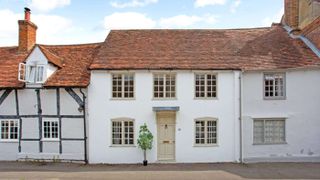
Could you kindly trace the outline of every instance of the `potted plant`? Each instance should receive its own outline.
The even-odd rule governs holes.
[[[145,166],[147,166],[148,162],[146,156],[146,151],[152,149],[153,140],[153,136],[151,132],[149,130],[146,124],[140,126],[138,142],[139,147],[143,150],[144,159],[143,164]]]

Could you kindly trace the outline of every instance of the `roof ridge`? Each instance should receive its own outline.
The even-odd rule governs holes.
[[[235,31],[241,30],[239,31],[244,30],[255,30],[266,29],[270,29],[273,27],[269,26],[271,27],[262,27],[246,28],[237,28],[231,29],[231,28],[229,29],[225,28],[221,29],[113,29],[110,31],[228,31],[237,30]],[[277,24],[276,26],[278,26]]]
[[[103,42],[97,42],[95,43],[90,43],[76,44],[68,44],[54,45],[41,44],[37,44],[37,45],[45,47],[66,47],[71,46],[69,47],[74,46],[80,46],[78,47],[85,46],[90,46],[103,44]]]

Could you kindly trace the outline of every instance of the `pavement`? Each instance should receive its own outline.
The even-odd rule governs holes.
[[[109,180],[120,180],[124,179],[133,180],[193,180],[230,179],[320,179],[320,163],[263,163],[247,164],[225,163],[199,164],[151,164],[145,167],[140,164],[104,165],[90,165],[66,163],[46,163],[24,162],[0,162],[0,180],[71,180],[75,179],[80,180],[85,180],[89,179],[98,180],[104,179]]]

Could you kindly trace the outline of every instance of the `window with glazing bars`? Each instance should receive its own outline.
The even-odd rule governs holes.
[[[275,73],[273,74],[265,74],[264,77],[264,97],[267,99],[283,99],[285,96],[285,74],[283,73]]]
[[[216,75],[214,74],[195,74],[195,97],[198,98],[213,98],[217,97],[217,92]]]
[[[256,119],[258,120],[254,120],[253,135],[254,136],[253,140],[254,144],[266,144],[281,143],[285,143],[285,120],[283,119]]]
[[[58,140],[59,138],[59,124],[58,120],[43,120],[43,139],[46,140]]]
[[[154,74],[154,98],[175,98],[176,96],[176,75],[174,74]]]
[[[18,138],[18,133],[19,125],[18,120],[1,120],[1,129],[0,127],[1,132],[1,136],[0,140],[17,140]]]
[[[134,98],[134,75],[132,74],[113,74],[112,77],[112,97],[115,98]]]
[[[112,122],[112,145],[133,145],[134,143],[134,124],[133,120],[115,120],[113,121]]]
[[[217,144],[217,121],[215,120],[196,120],[195,123],[195,144],[198,145],[212,145]]]

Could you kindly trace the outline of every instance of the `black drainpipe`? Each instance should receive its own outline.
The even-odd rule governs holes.
[[[84,158],[85,164],[88,164],[87,151],[87,136],[86,121],[86,98],[85,94],[80,87],[80,91],[83,97],[83,118],[84,122],[83,120],[84,124]]]

